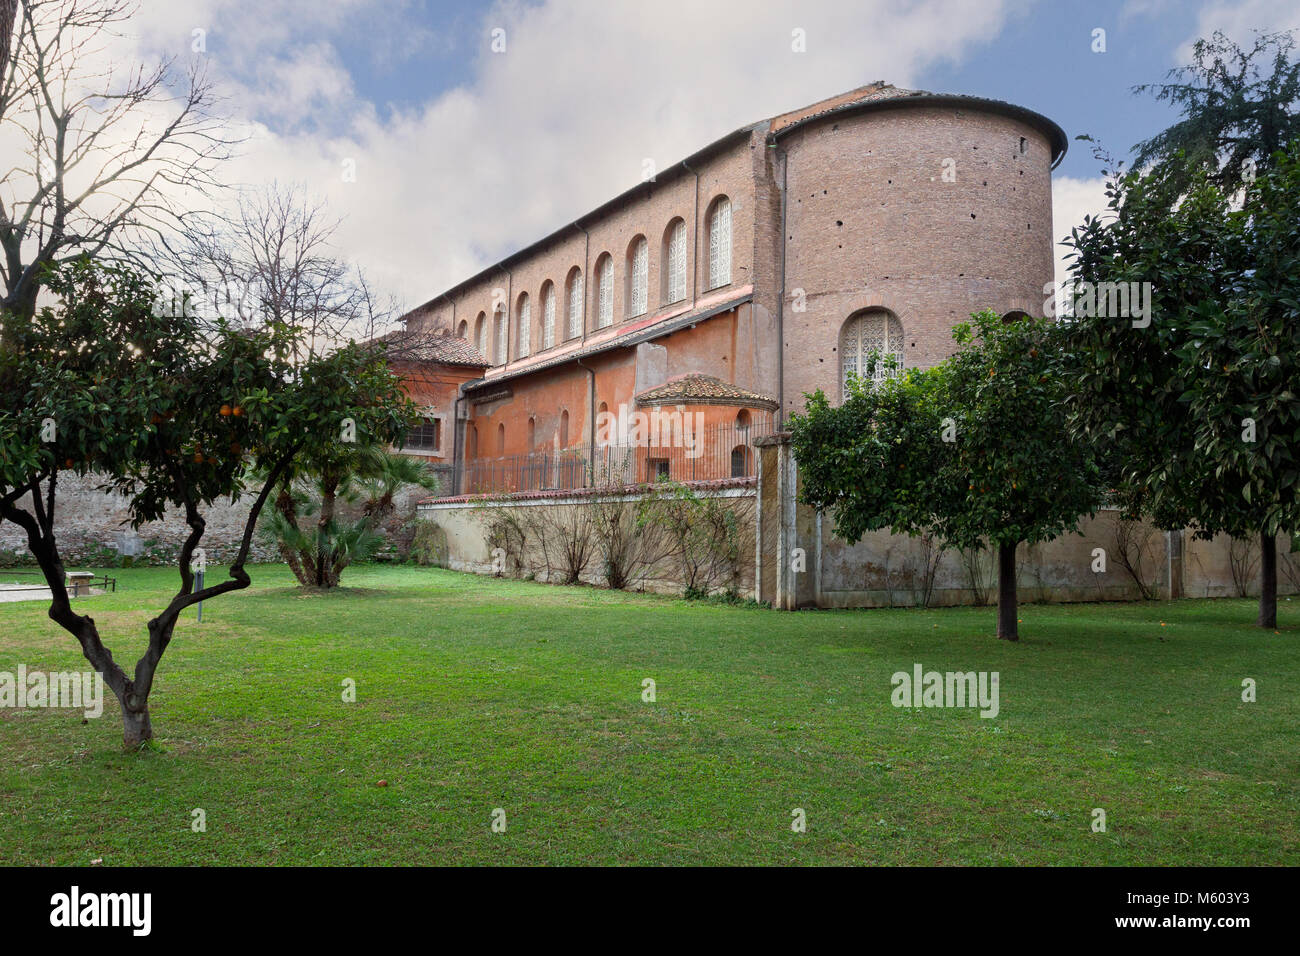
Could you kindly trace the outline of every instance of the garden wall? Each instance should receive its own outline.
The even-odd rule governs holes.
[[[189,530],[180,511],[168,514],[162,521],[148,523],[133,533],[124,497],[98,490],[103,478],[62,474],[58,480],[56,526],[60,551],[67,568],[120,566],[127,559],[134,564],[174,564]],[[229,562],[238,549],[252,500],[247,497],[235,503],[221,501],[203,510],[207,528],[202,542],[209,564]],[[405,486],[395,496],[395,511],[381,528],[395,556],[404,559],[409,549],[415,502],[429,493],[418,486]],[[34,563],[28,551],[25,534],[19,526],[0,520],[0,566],[26,566]],[[254,536],[250,551],[250,563],[281,561],[277,549],[259,533]],[[347,515],[347,505],[339,509]]]
[[[852,546],[835,536],[831,518],[797,502],[798,471],[786,436],[759,439],[758,598],[780,608],[833,607],[933,606],[993,603],[996,599],[996,575],[992,553],[942,550],[929,540],[874,531]],[[1122,522],[1116,509],[1106,509],[1080,523],[1079,531],[1039,545],[1021,545],[1017,558],[1018,587],[1021,601],[1070,602],[1258,595],[1258,543],[1220,536],[1211,541],[1195,540],[1189,532],[1163,532],[1144,522]],[[1289,553],[1290,539],[1278,536],[1279,595],[1300,592],[1300,561]]]
[[[553,583],[563,583],[571,576],[564,552],[580,537],[588,538],[586,559],[577,580],[602,587],[608,584],[602,536],[593,530],[595,522],[630,521],[647,495],[640,493],[594,492],[589,490],[564,493],[528,493],[494,497],[468,496],[428,500],[417,505],[418,518],[431,524],[437,557],[433,563],[456,570],[533,579]],[[754,532],[755,484],[752,478],[690,484],[691,491],[701,499],[710,498],[733,515],[744,541],[734,571],[718,572],[710,590],[735,590],[748,599],[754,592]],[[686,589],[681,560],[670,542],[661,542],[638,554],[625,589],[680,594]],[[523,541],[503,539],[499,526],[504,522],[527,529]]]

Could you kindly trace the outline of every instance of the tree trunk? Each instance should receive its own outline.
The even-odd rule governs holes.
[[[998,597],[997,638],[1017,642],[1018,636],[1016,564],[1016,542],[1006,543],[998,543]]]
[[[138,709],[132,709],[123,701],[122,710],[124,726],[124,734],[123,743],[124,749],[134,749],[151,740],[153,736],[149,711],[147,701],[139,702]]]
[[[1261,552],[1261,561],[1260,565],[1261,585],[1257,625],[1264,628],[1277,629],[1277,564],[1276,537],[1262,532],[1260,536]]]

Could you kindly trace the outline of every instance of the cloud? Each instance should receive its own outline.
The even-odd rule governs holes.
[[[1104,181],[1101,177],[1091,178],[1077,178],[1057,175],[1053,180],[1053,219],[1055,246],[1055,278],[1058,285],[1065,282],[1067,275],[1067,265],[1065,257],[1069,250],[1058,243],[1061,239],[1069,235],[1074,227],[1081,225],[1086,215],[1101,216],[1106,210],[1107,199],[1104,193]]]
[[[188,52],[194,28],[207,29],[208,65],[228,88],[235,119],[247,123],[252,136],[228,173],[230,182],[297,181],[324,198],[345,221],[339,237],[377,283],[413,305],[565,223],[639,181],[646,157],[661,169],[741,125],[882,78],[904,87],[937,62],[957,63],[975,48],[995,38],[1020,4],[1004,0],[873,0],[845,3],[661,0],[652,5],[560,0],[497,3],[483,15],[462,83],[410,109],[372,103],[360,95],[339,52],[348,36],[371,28],[400,51],[403,36],[423,29],[411,6],[356,0],[321,5],[300,0],[196,0],[145,6],[140,50]],[[505,30],[505,53],[490,50],[493,28]],[[805,31],[806,53],[791,50],[794,30]],[[344,182],[344,162],[355,162],[356,182]]]
[[[1241,0],[1234,2],[1215,1],[1203,5],[1198,14],[1195,32],[1177,51],[1176,59],[1180,63],[1190,63],[1192,59],[1192,43],[1198,38],[1208,38],[1216,30],[1220,30],[1242,47],[1251,42],[1254,29],[1267,33],[1300,29],[1300,6],[1293,0]]]

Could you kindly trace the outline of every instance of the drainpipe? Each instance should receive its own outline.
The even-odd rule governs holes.
[[[698,279],[699,265],[698,260],[699,208],[699,173],[690,167],[686,161],[682,161],[681,165],[695,176],[695,188],[692,233],[692,277],[691,310],[693,311],[696,306],[698,294]]]
[[[594,369],[584,363],[581,357],[576,357],[576,361],[578,366],[584,369],[588,375],[588,410],[587,414],[588,446],[588,454],[594,481],[595,465],[596,430],[595,419],[595,399],[596,395],[595,378],[596,374]]]

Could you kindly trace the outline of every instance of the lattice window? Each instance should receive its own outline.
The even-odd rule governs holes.
[[[543,348],[549,348],[553,345],[555,340],[556,306],[553,286],[548,286],[544,293],[543,306],[544,310],[543,323]]]
[[[613,324],[613,288],[614,274],[612,256],[606,254],[603,258],[599,267],[598,280],[598,328],[606,328]]]
[[[728,284],[731,280],[731,207],[729,199],[723,197],[714,204],[709,221],[709,285],[710,289]]]
[[[879,381],[896,374],[902,366],[903,354],[903,330],[900,320],[890,313],[878,311],[867,313],[852,319],[847,323],[841,336],[840,348],[843,386],[846,395],[851,375],[865,376],[870,372],[871,381]],[[897,362],[897,368],[891,370],[884,367],[884,359],[891,357]],[[877,356],[873,369],[872,364],[873,352]]]
[[[686,229],[684,221],[678,219],[670,228],[666,253],[666,303],[675,303],[684,300],[686,296]]]
[[[569,283],[568,296],[568,313],[567,338],[571,339],[581,336],[582,332],[583,289],[584,287],[583,276],[580,271],[575,271]]]
[[[497,364],[505,364],[508,360],[508,323],[504,305],[495,313],[495,338],[496,360]]]
[[[633,248],[631,259],[630,276],[629,315],[636,316],[646,313],[648,306],[647,286],[648,282],[648,244],[644,237],[637,240]]]
[[[475,345],[479,352],[487,357],[487,327],[484,313],[480,313],[476,321],[475,330]]]
[[[526,357],[530,350],[531,326],[531,314],[530,301],[526,293],[520,300],[518,315],[517,346],[517,357]]]

